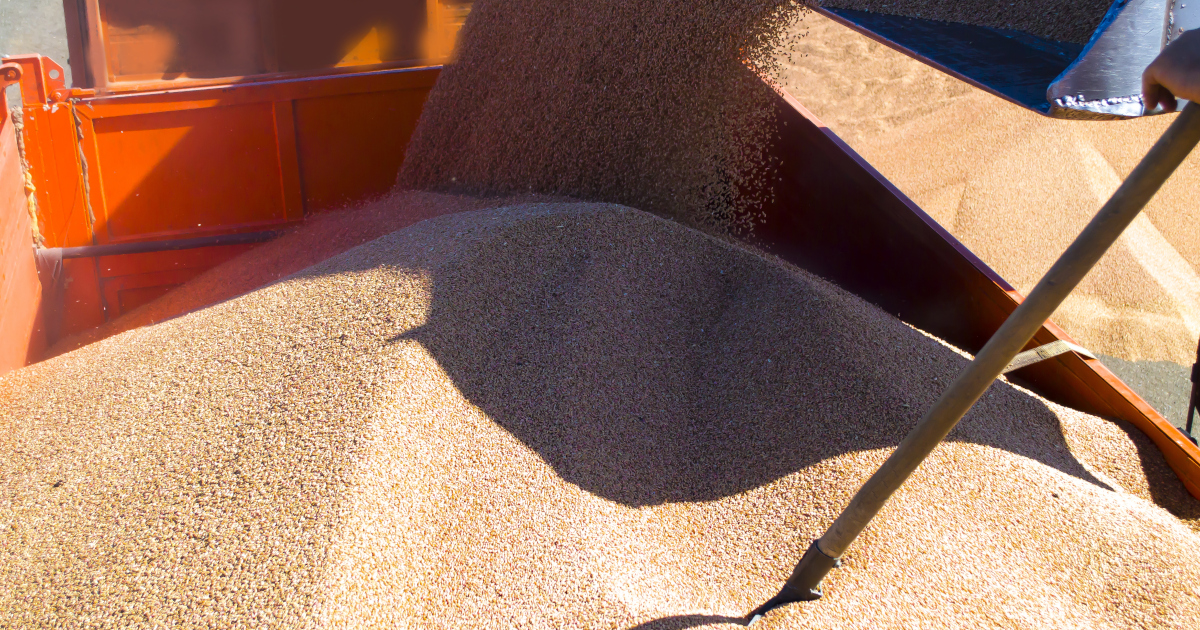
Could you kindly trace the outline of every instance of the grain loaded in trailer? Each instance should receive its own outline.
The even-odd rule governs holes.
[[[231,2],[218,13],[203,3],[159,5],[114,0],[81,3],[72,38],[72,72],[81,85],[65,86],[61,67],[40,55],[4,58],[4,81],[20,86],[22,102],[0,127],[0,270],[0,371],[11,371],[71,348],[94,331],[121,332],[115,323],[210,270],[327,213],[359,205],[393,189],[408,145],[470,5],[444,2],[352,3],[333,23],[300,19],[282,3]],[[776,167],[746,243],[832,282],[903,321],[972,353],[978,350],[1022,301],[1022,296],[898,190],[788,94],[753,79],[770,101],[771,126],[764,152]],[[1048,347],[1068,350],[1014,371],[1012,378],[1052,401],[1095,415],[1127,421],[1150,437],[1189,492],[1200,497],[1200,450],[1095,359],[1074,347],[1066,333],[1047,321],[1025,350]],[[205,47],[215,32],[225,44],[218,51]]]
[[[21,85],[24,153],[17,150],[16,122],[5,113],[6,266],[3,319],[5,370],[38,360],[47,347],[113,320],[311,215],[383,194],[394,184],[406,143],[470,5],[434,2],[399,10],[397,3],[363,4],[330,25],[309,23],[280,8],[244,3],[248,19],[184,3],[170,10],[114,0],[76,14],[80,30],[72,32],[73,71],[84,87],[66,87],[60,66],[40,56],[6,58],[6,82]],[[785,169],[756,233],[764,247],[871,300],[910,323],[970,350],[979,348],[1021,297],[787,95],[777,98],[779,137],[770,148]],[[1193,493],[1200,492],[1199,458],[1167,422],[1094,359],[1070,352],[1016,373],[1038,391],[1075,408],[1132,421],[1156,440]],[[421,13],[429,16],[431,35],[394,40],[430,42],[423,47],[389,46],[388,24],[406,22],[405,11]],[[204,29],[245,40],[214,59],[192,42],[213,39]],[[18,244],[27,224],[36,228],[39,249],[63,252],[37,257]],[[1068,336],[1049,324],[1035,339],[1042,346]],[[366,32],[346,53],[345,33]],[[171,39],[182,53],[167,58],[162,47]],[[42,282],[32,282],[36,258],[43,261]],[[296,39],[313,42],[317,34],[325,38],[303,51]]]

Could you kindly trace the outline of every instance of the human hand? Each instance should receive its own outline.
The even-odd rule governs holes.
[[[1163,50],[1159,55],[1145,70],[1142,77],[1143,95],[1146,111],[1152,110],[1157,105],[1161,103],[1165,111],[1172,112],[1176,107],[1176,97],[1200,103],[1200,29],[1185,32]]]

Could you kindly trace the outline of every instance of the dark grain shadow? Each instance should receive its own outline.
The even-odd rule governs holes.
[[[712,624],[732,624],[740,626],[748,626],[746,618],[714,615],[678,615],[652,620],[633,627],[628,630],[684,630]]]
[[[425,345],[470,401],[548,462],[562,478],[594,494],[630,506],[719,499],[749,490],[844,453],[896,446],[951,379],[967,364],[965,359],[862,301],[820,280],[803,280],[750,254],[646,218],[612,215],[599,220],[573,221],[566,215],[539,218],[491,237],[434,275],[432,307],[425,325],[402,336]],[[1098,485],[1102,485],[1069,454],[1056,416],[1042,403],[1000,382],[949,438],[1018,453]],[[646,245],[625,243],[633,220],[645,222]],[[521,269],[522,275],[479,279],[479,269]]]
[[[1148,488],[1153,502],[1167,510],[1194,530],[1200,532],[1200,502],[1190,495],[1184,487],[1176,474],[1170,467],[1161,451],[1147,435],[1128,422],[1114,419],[1114,423],[1127,434],[1137,449],[1139,461],[1148,483]]]

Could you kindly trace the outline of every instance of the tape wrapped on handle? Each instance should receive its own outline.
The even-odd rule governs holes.
[[[1077,345],[1064,340],[1060,340],[1020,353],[1005,367],[1002,373],[1007,373],[1072,351],[1086,358],[1095,359],[1094,355],[1087,350]]]

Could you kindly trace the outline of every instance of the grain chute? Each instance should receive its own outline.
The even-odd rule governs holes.
[[[1140,79],[1142,71],[1179,33],[1200,26],[1200,4],[1183,0],[1117,0],[1104,12],[1102,3],[1094,16],[1100,20],[1086,41],[1062,41],[1024,31],[1004,23],[1004,17],[985,18],[997,12],[997,8],[979,9],[969,23],[929,18],[932,3],[826,0],[818,10],[823,14],[889,46],[985,90],[1039,113],[1060,118],[1125,118],[1160,113],[1143,108]],[[1024,0],[1011,4],[1007,12],[1036,16],[1059,9],[1046,3]],[[964,13],[977,10],[962,3]]]

